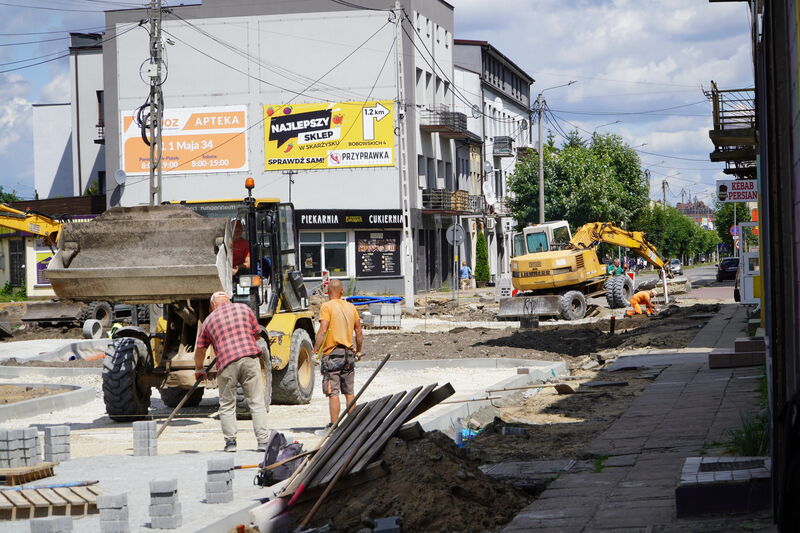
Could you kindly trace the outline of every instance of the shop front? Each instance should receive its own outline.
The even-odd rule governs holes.
[[[402,295],[404,291],[402,265],[402,215],[400,210],[295,210],[295,219],[299,234],[299,266],[308,287],[312,289],[321,283],[324,275],[345,280],[345,287],[352,293],[362,293]]]

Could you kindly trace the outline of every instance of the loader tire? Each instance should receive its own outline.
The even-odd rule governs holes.
[[[142,419],[147,415],[150,404],[151,390],[149,386],[145,386],[138,383],[137,376],[152,369],[148,347],[141,340],[130,337],[124,337],[114,341],[107,350],[102,373],[102,382],[103,396],[107,414],[112,420],[120,422],[129,422]]]
[[[158,389],[163,402],[167,407],[174,408],[179,404],[188,391],[190,389],[170,388],[163,389]],[[184,405],[186,407],[195,407],[199,405],[202,399],[204,392],[204,387],[198,387],[189,397]]]
[[[633,284],[631,280],[628,276],[614,276],[607,281],[606,286],[606,299],[608,304],[611,309],[624,308],[628,306],[633,293]]]
[[[273,392],[272,385],[272,367],[268,345],[264,339],[258,339],[259,346],[262,350],[262,355],[259,361],[261,368],[261,376],[265,391],[264,396],[265,407],[268,414]],[[236,400],[236,417],[240,420],[249,420],[252,418],[248,404],[245,399],[243,390],[241,385],[237,385]]]
[[[275,371],[275,388],[273,392],[273,403],[296,405],[310,403],[314,385],[315,375],[312,354],[313,346],[308,332],[302,329],[296,329],[292,335],[289,361],[283,369]]]
[[[562,295],[560,301],[560,313],[562,318],[566,320],[578,320],[584,318],[587,310],[586,298],[582,292],[573,290],[574,291],[569,291]]]
[[[98,320],[101,324],[103,328],[107,328],[111,326],[114,316],[112,307],[109,303],[102,301],[95,301],[88,304],[84,310],[82,315],[83,321],[91,319]]]

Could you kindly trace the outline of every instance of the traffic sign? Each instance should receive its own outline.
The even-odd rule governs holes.
[[[730,234],[733,236],[738,236],[740,232],[738,224],[733,226],[731,226],[730,230]]]
[[[461,225],[457,224],[451,224],[446,231],[446,238],[449,244],[457,246],[464,242],[465,238],[465,230]]]

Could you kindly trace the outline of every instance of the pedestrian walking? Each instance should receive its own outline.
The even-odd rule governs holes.
[[[195,379],[205,379],[204,360],[208,346],[213,346],[216,357],[217,379],[219,390],[219,412],[222,430],[225,441],[224,452],[235,452],[237,428],[236,416],[237,386],[241,384],[245,400],[249,408],[258,445],[258,451],[264,451],[268,437],[265,389],[260,361],[263,352],[258,343],[261,333],[261,328],[251,308],[244,304],[232,303],[225,292],[217,292],[210,297],[211,312],[204,321],[197,342],[195,353]]]
[[[468,266],[466,261],[463,261],[459,272],[459,276],[461,285],[461,290],[466,290],[470,287],[471,281],[470,281],[473,276],[472,269]]]
[[[313,353],[320,361],[323,392],[328,399],[330,419],[330,426],[338,421],[341,409],[340,394],[345,395],[346,405],[350,405],[354,398],[354,378],[355,362],[361,358],[363,336],[360,318],[354,305],[342,299],[343,288],[340,279],[332,279],[328,286],[329,300],[321,305],[319,317],[319,330],[317,331]]]

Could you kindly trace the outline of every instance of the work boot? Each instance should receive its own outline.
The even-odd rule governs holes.
[[[227,452],[236,452],[237,444],[236,439],[234,438],[226,438],[225,441],[224,451]]]

